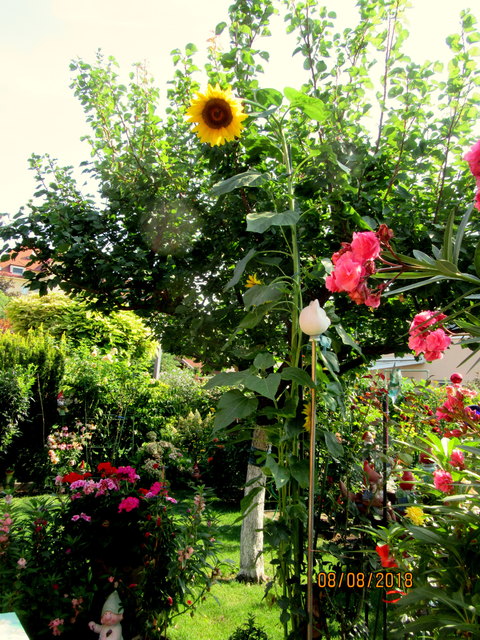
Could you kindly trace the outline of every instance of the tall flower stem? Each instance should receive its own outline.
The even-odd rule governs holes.
[[[315,458],[316,436],[316,395],[315,391],[316,377],[317,353],[316,355],[317,340],[317,336],[312,336],[311,341],[312,351],[311,374],[313,385],[311,392],[310,436],[309,467],[309,486],[308,509],[308,534],[307,557],[307,610],[308,616],[307,639],[312,640],[313,636],[313,567],[314,551],[313,547],[314,543],[314,506],[315,484]]]

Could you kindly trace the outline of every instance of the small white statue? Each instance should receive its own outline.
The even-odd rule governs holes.
[[[121,622],[123,618],[123,608],[117,591],[114,592],[108,596],[103,606],[100,624],[91,621],[87,624],[91,630],[99,634],[99,640],[123,640]]]

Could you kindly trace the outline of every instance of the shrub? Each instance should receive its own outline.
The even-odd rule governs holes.
[[[255,625],[255,619],[253,615],[249,615],[246,623],[235,630],[232,635],[229,636],[228,640],[268,640],[268,636],[263,628]]]
[[[214,534],[215,521],[210,513],[202,490],[184,504],[177,504],[160,481],[148,487],[138,487],[138,475],[132,466],[116,467],[107,462],[99,465],[93,473],[71,473],[59,478],[59,487],[66,492],[55,498],[32,500],[26,508],[22,505],[0,504],[0,517],[3,534],[0,538],[0,610],[16,610],[31,638],[47,637],[56,621],[64,640],[79,640],[86,637],[88,620],[98,620],[102,603],[113,589],[117,589],[125,609],[125,617],[122,623],[126,639],[138,634],[140,638],[163,637],[172,619],[183,612],[193,613],[219,573]]]
[[[8,371],[4,370],[0,370],[0,456],[3,457],[12,440],[19,432],[18,424],[27,414],[30,402],[30,391],[34,381],[30,367],[23,368],[18,366]]]
[[[44,448],[45,440],[51,426],[58,420],[57,399],[64,368],[65,356],[65,346],[63,342],[55,343],[51,337],[42,332],[35,333],[31,332],[25,337],[17,334],[0,333],[0,371],[6,372],[7,377],[16,372],[17,382],[20,388],[25,388],[27,378],[33,379],[30,389],[31,400],[26,414],[18,422],[18,433],[14,455],[11,451],[6,452],[6,464],[10,466],[14,464],[17,478],[21,480],[41,479],[44,472],[43,466],[46,461]]]
[[[115,349],[136,359],[153,355],[155,344],[149,331],[143,321],[130,311],[117,311],[107,315],[88,309],[84,302],[69,298],[61,293],[51,293],[44,296],[33,296],[12,298],[8,304],[6,312],[15,332],[26,336],[30,330],[38,331],[41,327],[47,333],[58,339],[65,335],[69,345],[75,347],[83,345],[95,346],[104,351]]]

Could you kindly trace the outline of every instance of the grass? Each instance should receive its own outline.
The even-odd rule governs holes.
[[[219,528],[217,537],[223,544],[220,556],[228,565],[218,583],[213,587],[210,595],[198,609],[194,616],[183,615],[175,619],[168,635],[171,640],[192,640],[198,638],[205,640],[227,640],[236,628],[246,623],[249,613],[255,617],[255,623],[263,628],[268,634],[270,640],[283,640],[283,629],[279,619],[280,610],[274,606],[270,606],[264,598],[265,585],[246,584],[237,582],[235,577],[239,569],[240,549],[240,523],[234,523],[239,514],[238,510],[218,505],[215,509],[219,520]],[[265,560],[265,569],[268,575],[273,575],[273,569],[269,562],[268,551]]]

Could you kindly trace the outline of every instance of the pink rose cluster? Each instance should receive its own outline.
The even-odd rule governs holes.
[[[385,225],[381,225],[377,232],[370,231],[354,233],[351,243],[342,243],[341,249],[332,256],[334,268],[331,274],[327,276],[325,283],[327,289],[332,292],[347,292],[350,298],[357,304],[364,304],[370,307],[375,308],[379,306],[381,293],[386,285],[381,283],[375,290],[370,289],[367,284],[368,277],[376,272],[375,260],[380,257],[382,246],[388,247],[390,240],[393,236],[393,232]]]
[[[466,152],[464,156],[464,160],[468,162],[470,170],[476,180],[477,189],[475,199],[475,208],[480,209],[480,141],[477,141],[468,152]]]
[[[444,314],[432,311],[423,311],[414,317],[410,326],[409,331],[410,336],[408,344],[410,348],[414,350],[416,355],[424,353],[426,361],[431,361],[443,358],[443,352],[449,347],[451,340],[443,328],[438,327],[438,323],[447,318]]]

